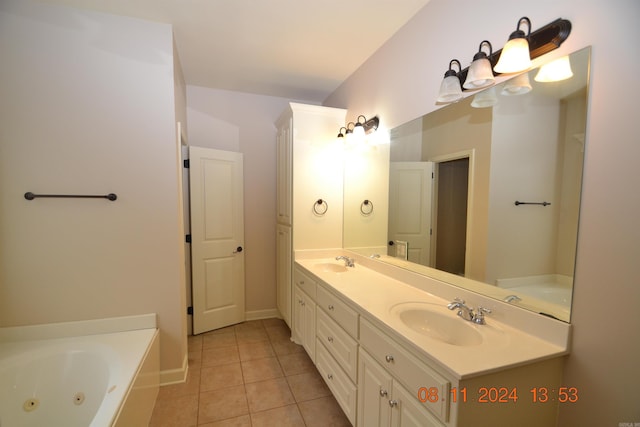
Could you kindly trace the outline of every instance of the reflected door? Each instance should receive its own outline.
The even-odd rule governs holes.
[[[389,243],[398,240],[407,242],[407,256],[409,261],[425,265],[429,265],[431,250],[431,211],[433,188],[433,178],[434,162],[390,162],[390,188],[388,237]],[[389,255],[395,256],[395,246],[389,246]]]

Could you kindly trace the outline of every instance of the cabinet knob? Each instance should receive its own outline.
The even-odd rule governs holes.
[[[333,337],[329,336],[330,337],[327,337],[328,342],[333,343],[334,340]]]
[[[396,407],[398,404],[399,403],[395,400],[389,400],[389,406],[392,408]]]
[[[380,389],[379,393],[381,397],[386,397],[388,395],[388,391],[383,389]]]
[[[329,310],[334,310],[334,306],[331,304],[329,304],[328,307]]]
[[[330,381],[331,380],[333,379],[333,375],[332,374],[328,374],[327,377]]]
[[[393,355],[386,355],[385,358],[386,362],[390,363],[394,361],[394,359]]]

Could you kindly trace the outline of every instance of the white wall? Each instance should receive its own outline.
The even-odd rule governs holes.
[[[443,74],[451,58],[458,58],[467,66],[480,40],[489,39],[499,48],[503,46],[520,16],[530,17],[534,29],[560,17],[571,20],[573,27],[570,37],[559,49],[546,56],[546,60],[589,46],[593,46],[590,100],[586,141],[586,155],[572,317],[573,331],[572,353],[566,360],[564,384],[579,388],[579,402],[560,406],[559,426],[617,426],[621,422],[640,422],[640,371],[637,366],[640,344],[635,313],[640,303],[640,273],[637,267],[640,251],[640,230],[638,223],[640,200],[637,184],[640,180],[637,164],[640,157],[640,146],[637,142],[637,97],[640,93],[640,81],[624,77],[640,67],[640,59],[633,52],[633,43],[640,39],[640,4],[635,0],[567,0],[513,1],[487,0],[474,7],[464,0],[431,0],[416,16],[325,101],[325,105],[349,108],[348,116],[364,111],[374,111],[391,128],[434,110],[437,93]]]
[[[99,318],[155,312],[159,317],[162,371],[180,371],[186,358],[186,324],[184,308],[184,283],[180,223],[174,95],[172,30],[171,26],[26,1],[3,0],[0,5],[0,205],[0,327]],[[25,200],[23,194],[28,191],[46,194],[96,194],[117,193],[118,200],[47,199]]]
[[[274,315],[276,308],[275,256],[276,190],[276,128],[274,123],[288,105],[289,99],[210,89],[194,86],[187,86],[189,144],[192,145],[243,153],[244,161],[245,267],[245,281],[246,309],[249,316]]]

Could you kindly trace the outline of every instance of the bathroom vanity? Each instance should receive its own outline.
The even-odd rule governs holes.
[[[561,384],[563,356],[568,353],[570,325],[476,294],[349,252],[297,251],[293,276],[294,311],[292,334],[295,341],[303,345],[351,423],[358,426],[488,426],[507,425],[530,426],[555,426],[558,406],[577,400],[577,390]],[[480,305],[492,311],[485,316],[486,324],[478,324],[465,320],[446,306],[456,297],[466,299],[468,305],[476,308]],[[347,267],[344,262],[335,260],[335,255],[345,255],[355,260],[355,267]]]

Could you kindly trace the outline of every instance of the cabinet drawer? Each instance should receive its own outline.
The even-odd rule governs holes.
[[[335,321],[350,335],[356,339],[358,336],[358,314],[344,303],[337,297],[329,292],[321,286],[318,286],[317,293],[317,304],[324,309],[327,314]]]
[[[360,342],[374,358],[378,362],[383,366],[408,389],[409,393],[418,398],[420,388],[437,388],[439,399],[435,402],[425,402],[421,404],[426,407],[442,421],[447,422],[449,415],[449,404],[450,382],[417,358],[404,349],[396,342],[365,319],[360,318]]]
[[[356,341],[352,338],[335,322],[322,310],[318,310],[316,322],[317,327],[316,332],[318,340],[322,342],[330,353],[351,379],[355,383],[357,372],[357,363],[358,345]]]
[[[353,382],[349,379],[348,375],[344,372],[319,340],[316,341],[316,367],[332,392],[336,400],[339,404],[352,425],[355,425],[356,413],[357,389]]]
[[[309,275],[305,274],[300,268],[294,268],[294,283],[297,285],[314,300],[316,299],[316,284],[315,280],[311,279]]]

